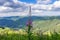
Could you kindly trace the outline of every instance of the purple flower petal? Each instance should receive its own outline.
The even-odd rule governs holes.
[[[26,25],[29,26],[27,25],[32,25],[32,21],[30,20],[29,20]]]

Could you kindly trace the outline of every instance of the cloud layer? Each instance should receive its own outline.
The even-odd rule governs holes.
[[[26,4],[17,0],[0,0],[0,12],[16,12],[21,11],[19,12],[26,10],[27,7]]]
[[[48,15],[46,16],[51,15],[49,16],[54,15],[60,15],[60,11],[59,13],[60,9],[60,0],[54,2],[51,0],[35,0],[38,2],[34,4],[32,3],[30,4],[23,2],[16,0],[0,0],[0,14],[1,18],[3,16],[8,16],[6,15],[11,16],[24,16],[28,15],[29,7],[29,5],[31,5],[32,9],[32,13],[31,11],[32,15],[33,15],[37,16],[35,15],[40,16],[38,15],[43,16],[44,16]]]
[[[51,4],[52,2],[52,0],[37,0],[37,3],[40,4]]]

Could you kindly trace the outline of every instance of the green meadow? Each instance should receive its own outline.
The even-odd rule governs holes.
[[[33,21],[33,27],[30,29],[31,31],[30,30],[28,34],[28,27],[26,27],[22,29],[15,30],[11,28],[7,28],[7,27],[3,29],[1,27],[0,30],[0,40],[56,40],[60,40],[60,20],[58,19],[55,19],[51,20],[39,20]],[[29,38],[30,38],[31,39],[29,39]]]

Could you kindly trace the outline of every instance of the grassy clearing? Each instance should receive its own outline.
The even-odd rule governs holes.
[[[29,32],[30,28],[29,28],[29,31],[27,27],[25,27],[25,29],[14,30],[9,28],[5,28],[5,29],[0,28],[0,40],[29,40],[28,38],[30,38],[30,40],[55,40],[60,40],[60,20],[59,19],[55,19],[53,20],[45,20],[35,21],[33,22],[33,26],[31,30],[31,34],[30,35],[30,30]],[[28,31],[28,32],[27,33],[27,31]]]
[[[28,40],[28,35],[26,31],[22,29],[15,31],[17,30],[13,30],[8,28],[2,29],[0,27],[0,40]],[[46,32],[42,33],[43,32],[33,33],[32,31],[31,40],[60,40],[60,34],[54,31],[55,32],[51,32],[50,31]]]

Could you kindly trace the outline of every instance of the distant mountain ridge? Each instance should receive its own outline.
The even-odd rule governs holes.
[[[16,16],[12,16],[10,17],[0,17],[0,27],[6,27],[17,28],[21,28],[25,26],[26,26],[27,20],[28,22],[29,17],[24,17]],[[59,19],[60,21],[60,16],[39,16],[41,17],[37,16],[32,16],[31,18],[33,22],[39,20],[37,21],[44,20],[48,20]]]

